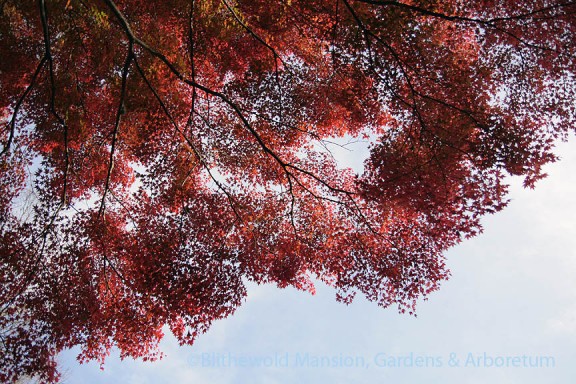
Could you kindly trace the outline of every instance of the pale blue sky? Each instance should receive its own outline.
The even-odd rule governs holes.
[[[77,365],[73,352],[63,353],[60,359],[67,383],[252,383],[441,383],[445,384],[488,383],[571,383],[576,375],[576,300],[576,192],[576,142],[559,145],[560,162],[547,167],[550,176],[539,183],[534,191],[521,189],[519,181],[513,181],[510,206],[502,212],[484,219],[485,233],[451,250],[447,255],[452,277],[441,289],[417,307],[418,318],[397,314],[395,308],[383,309],[359,297],[351,306],[336,303],[332,289],[319,285],[316,296],[290,289],[280,290],[272,286],[251,287],[246,303],[233,316],[218,322],[191,347],[179,347],[170,336],[161,345],[167,356],[159,362],[120,361],[114,353],[101,372],[97,364]],[[489,360],[474,368],[466,358],[484,355],[509,360],[510,367],[488,367]],[[550,357],[537,367],[516,366],[523,356]],[[415,365],[419,356],[428,366],[397,367],[383,366],[386,358]],[[219,356],[220,360],[204,357],[204,363],[236,365],[218,368],[202,366],[202,354]],[[323,357],[337,360],[325,367],[314,367],[314,359]],[[361,366],[339,367],[341,357],[344,364],[353,359]],[[450,356],[458,359],[458,366],[449,366]]]

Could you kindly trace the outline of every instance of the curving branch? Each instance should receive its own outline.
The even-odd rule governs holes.
[[[451,15],[435,11],[419,6],[398,1],[378,0],[355,0],[358,2],[372,5],[385,6],[393,6],[425,15],[450,21],[461,21],[485,24],[490,24],[501,21],[509,21],[530,18],[533,16],[551,11],[576,5],[574,1],[565,2],[537,9],[530,12],[522,13],[505,17],[499,17],[484,19],[458,15]]]
[[[122,115],[125,113],[125,104],[127,85],[127,80],[130,67],[132,62],[135,58],[133,50],[133,41],[129,41],[129,46],[127,56],[122,70],[121,81],[121,92],[118,106],[116,114],[115,124],[112,133],[112,137],[108,169],[103,193],[99,210],[98,216],[100,216],[104,213],[105,207],[105,201],[107,193],[110,187],[112,172],[114,165],[114,157],[118,132]]]
[[[526,47],[543,51],[547,51],[565,55],[575,58],[575,55],[551,47],[534,44],[524,39],[502,27],[498,26],[498,23],[504,21],[525,20],[539,14],[544,13],[558,9],[576,6],[576,2],[566,2],[524,13],[520,13],[512,16],[491,18],[485,19],[466,16],[446,14],[418,6],[397,1],[371,0],[355,0],[361,3],[382,6],[393,6],[423,15],[453,22],[463,22],[476,24],[493,29],[510,37]]]
[[[222,92],[216,91],[200,84],[193,80],[186,78],[165,55],[157,51],[141,40],[134,34],[128,22],[116,5],[112,0],[106,0],[107,4],[119,21],[130,41],[140,46],[146,51],[163,62],[170,71],[174,75],[182,82],[190,86],[198,89],[209,95],[213,96],[221,100],[232,109],[243,125],[251,134],[263,151],[275,160],[283,170],[288,179],[291,173],[288,169],[293,169],[309,176],[318,181],[330,190],[339,193],[343,193],[347,195],[354,194],[354,192],[341,189],[333,186],[313,173],[302,169],[296,165],[286,162],[273,150],[268,146],[264,140],[247,119],[243,113],[241,108]]]
[[[14,138],[15,132],[15,127],[17,116],[22,105],[24,101],[34,86],[40,73],[42,70],[48,59],[45,54],[41,59],[33,75],[30,83],[27,87],[24,92],[17,101],[11,118],[8,124],[9,136],[0,154],[0,155],[6,155],[9,151]]]
[[[222,0],[222,2],[233,17],[239,25],[243,28],[260,43],[265,46],[269,50],[270,50],[274,57],[275,61],[279,59],[286,68],[287,64],[283,60],[276,50],[271,46],[261,37],[252,29],[245,23],[241,20],[237,13],[231,7],[226,0]],[[277,71],[278,69],[276,64]]]
[[[230,193],[218,179],[214,175],[206,161],[194,144],[177,123],[164,102],[156,90],[150,82],[140,65],[137,59],[134,60],[137,70],[149,89],[153,94],[158,103],[177,133],[181,136],[198,161],[208,173],[210,177],[217,186],[226,196],[229,202],[229,204],[236,217],[241,221],[243,220],[236,207],[236,203]],[[207,125],[208,122],[204,121]],[[197,113],[194,110],[193,113]],[[200,115],[201,118],[204,118]]]

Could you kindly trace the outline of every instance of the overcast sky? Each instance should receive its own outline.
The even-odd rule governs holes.
[[[535,190],[523,190],[517,180],[512,181],[510,206],[502,212],[484,219],[485,233],[448,251],[447,257],[452,276],[439,291],[417,307],[417,318],[398,314],[395,308],[383,309],[359,297],[350,307],[337,303],[332,290],[319,284],[315,296],[291,289],[280,290],[272,286],[252,286],[245,304],[232,316],[217,323],[191,347],[178,347],[173,338],[167,337],[160,346],[167,355],[161,362],[120,361],[114,352],[102,372],[96,363],[79,365],[73,360],[77,351],[64,352],[60,359],[67,383],[267,383],[459,383],[570,383],[576,376],[576,224],[576,140],[557,148],[563,160],[546,168],[550,176],[538,183]]]

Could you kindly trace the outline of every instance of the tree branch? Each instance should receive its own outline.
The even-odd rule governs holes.
[[[117,110],[115,124],[112,133],[112,137],[108,169],[104,189],[102,196],[101,203],[98,215],[100,217],[104,212],[106,195],[110,186],[112,172],[114,165],[114,156],[119,128],[122,115],[125,113],[125,104],[128,74],[130,66],[134,58],[133,45],[133,41],[130,39],[127,56],[122,70],[121,91],[119,102]]]

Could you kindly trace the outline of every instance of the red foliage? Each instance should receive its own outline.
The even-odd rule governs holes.
[[[575,127],[576,4],[557,0],[513,1],[428,1],[340,0],[333,1],[189,0],[148,1],[8,0],[0,2],[0,118],[5,126],[0,133],[0,329],[2,356],[0,381],[5,382],[27,373],[50,383],[58,379],[54,356],[67,347],[82,346],[81,359],[103,360],[114,345],[126,356],[158,358],[157,344],[166,324],[182,343],[191,343],[216,320],[228,316],[243,302],[246,280],[313,291],[312,277],[335,286],[339,300],[349,302],[357,291],[382,306],[397,305],[401,311],[413,312],[416,300],[437,289],[447,275],[442,252],[481,230],[479,218],[506,205],[505,175],[524,175],[527,187],[543,176],[542,165],[555,160],[553,144]],[[373,141],[363,174],[340,168],[323,147],[331,139],[346,136],[369,138]]]

